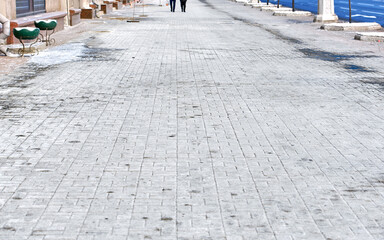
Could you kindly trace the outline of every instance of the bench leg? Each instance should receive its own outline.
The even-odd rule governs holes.
[[[18,50],[18,54],[22,57],[24,56],[25,50],[25,45],[21,38],[19,40],[21,43],[23,47],[23,48]]]
[[[23,48],[18,50],[18,54],[22,57],[24,57],[25,53],[25,43],[24,43],[22,38],[19,39],[19,40],[21,43],[23,47]],[[36,54],[35,53],[39,54],[39,52],[37,48],[35,51],[32,51],[32,46],[38,42],[39,40],[37,37],[36,40],[34,42],[30,44],[29,48],[29,52],[30,52],[32,56]]]
[[[34,50],[36,51],[32,52],[32,46],[38,42],[38,38],[36,38],[35,43],[34,41],[31,45],[30,43],[29,50],[30,51],[32,56],[36,54],[35,53],[39,54],[39,50],[37,49]]]
[[[51,38],[51,34],[52,36],[55,32],[55,29],[53,29],[52,33],[48,35],[47,40],[47,46],[50,45],[55,44],[55,39],[53,38]]]
[[[48,30],[45,30],[45,38],[44,36],[41,32],[40,34],[41,38],[38,38],[38,41],[45,42],[47,47],[48,46],[51,45],[55,43],[55,39],[50,37],[52,36],[51,35],[55,33],[55,29],[53,29],[52,33],[48,34]]]

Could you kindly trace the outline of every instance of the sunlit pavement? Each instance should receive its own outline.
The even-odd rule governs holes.
[[[279,17],[231,2],[215,0],[199,1],[189,0],[186,13],[181,13],[178,2],[176,13],[170,13],[168,7],[149,6],[145,8],[146,18],[137,23],[126,22],[132,10],[128,8],[115,12],[114,19],[95,20],[91,28],[69,43],[48,50],[30,59],[25,66],[0,78],[0,239],[28,240],[139,239],[228,239],[311,239],[384,239],[384,156],[383,45],[352,40],[353,34],[320,31],[310,18],[294,19]]]

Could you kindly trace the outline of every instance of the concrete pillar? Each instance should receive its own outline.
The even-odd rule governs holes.
[[[334,11],[334,0],[318,0],[318,15],[315,16],[314,22],[335,22],[339,19],[338,18]]]

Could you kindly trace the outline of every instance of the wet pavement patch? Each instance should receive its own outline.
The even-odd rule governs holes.
[[[8,75],[6,80],[0,84],[0,90],[3,90],[9,94],[3,94],[0,97],[0,108],[1,114],[0,118],[4,118],[11,117],[15,119],[16,115],[12,114],[12,109],[17,109],[26,108],[25,104],[19,101],[19,90],[26,89],[32,86],[31,80],[35,79],[37,77],[52,68],[47,66],[42,65],[32,62],[25,64],[22,68],[21,66],[15,73]]]
[[[309,58],[316,59],[324,61],[328,61],[337,63],[343,61],[351,60],[356,59],[362,59],[379,57],[375,55],[363,55],[345,54],[335,53],[319,50],[307,48],[301,48],[303,49],[298,49],[299,51]],[[375,71],[364,67],[359,65],[351,64],[342,64],[343,68],[354,71],[355,72],[375,72]]]
[[[199,0],[200,2],[206,4],[206,7],[213,8],[211,9],[216,9],[213,5],[209,3],[205,0]]]
[[[1,230],[11,231],[15,231],[17,230],[13,227],[9,226],[5,226],[1,228],[0,229]]]
[[[119,51],[123,50],[121,49],[116,49],[99,47],[105,43],[93,35],[86,42],[83,46],[81,53],[79,57],[81,61],[85,61],[83,60],[90,61],[88,60],[95,61],[116,61],[116,59],[112,57],[113,53]]]
[[[344,191],[352,193],[359,192],[367,192],[370,190],[362,189],[346,189],[348,190],[344,190]]]
[[[116,51],[120,51],[122,49],[115,49],[101,48],[99,47],[103,42],[95,38],[89,38],[85,43],[81,42],[74,42],[56,47],[40,53],[39,55],[32,57],[28,63],[13,73],[8,75],[5,80],[0,83],[0,90],[4,91],[3,95],[0,99],[0,110],[1,118],[6,118],[10,117],[14,118],[17,116],[11,111],[14,109],[26,108],[24,103],[20,101],[20,94],[23,94],[23,89],[27,89],[34,85],[34,79],[44,75],[49,71],[61,66],[63,64],[87,61],[91,63],[99,61],[113,61],[117,60],[112,56]],[[37,111],[40,109],[35,106],[30,110]]]
[[[262,25],[256,25],[262,28],[266,31],[272,34],[278,38],[295,44],[302,44],[303,42],[295,38],[290,37],[285,35],[278,31],[277,30],[269,29],[266,27],[260,26]]]
[[[380,78],[376,78],[372,77],[373,78],[366,78],[363,80],[361,81],[364,83],[375,85],[377,85],[383,88],[384,90],[384,77]]]
[[[82,62],[83,61],[113,61],[117,60],[111,57],[113,51],[116,51],[120,49],[113,49],[105,48],[93,47],[86,45],[85,45],[81,55],[79,56]]]
[[[302,44],[302,41],[298,40],[298,39],[287,36],[276,30],[270,29],[266,26],[251,21],[247,19],[236,16],[235,16],[229,12],[228,12],[218,9],[213,5],[209,3],[205,0],[198,0],[202,3],[206,4],[206,6],[216,10],[220,12],[224,13],[231,17],[233,20],[240,21],[244,23],[248,24],[252,26],[258,27],[272,34],[278,38],[296,44]]]
[[[348,70],[352,70],[356,72],[375,72],[375,71],[368,69],[362,66],[351,64],[344,64],[344,68]]]
[[[16,118],[18,116],[14,114],[12,114],[12,109],[22,109],[26,107],[13,99],[13,96],[10,97],[8,96],[4,98],[0,98],[0,119],[2,118],[6,118],[10,116],[12,116],[12,118]]]
[[[209,3],[205,0],[198,0],[202,3],[206,5],[206,7],[209,7],[210,8],[226,14],[230,16],[233,20],[240,21],[246,23],[251,23],[251,22],[243,18],[240,18],[231,14],[231,13],[218,9],[213,5],[210,3]]]
[[[88,61],[92,62],[97,61],[112,61],[117,60],[110,56],[112,56],[114,52],[122,50],[120,49],[114,49],[104,48],[100,47],[104,42],[98,39],[94,36],[88,38],[85,42],[74,42],[55,47],[46,51],[42,52],[38,55],[32,58],[30,62],[40,66],[40,70],[45,67],[48,69],[55,65],[60,65],[66,63],[70,63],[82,61]]]
[[[301,49],[297,49],[307,57],[320,60],[336,62],[340,61],[353,59],[358,58],[367,58],[378,57],[374,55],[356,55],[340,54],[324,51],[307,48],[303,48]]]
[[[10,76],[10,80],[2,84],[0,84],[0,89],[19,88],[27,88],[30,84],[27,82],[29,81],[44,73],[46,71],[50,69],[46,66],[34,63],[29,63],[19,69],[18,73],[13,75],[8,75]]]

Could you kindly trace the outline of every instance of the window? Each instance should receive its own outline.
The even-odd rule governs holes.
[[[46,12],[45,11],[45,0],[16,0],[16,9],[17,17],[21,17],[31,15],[42,13]]]

